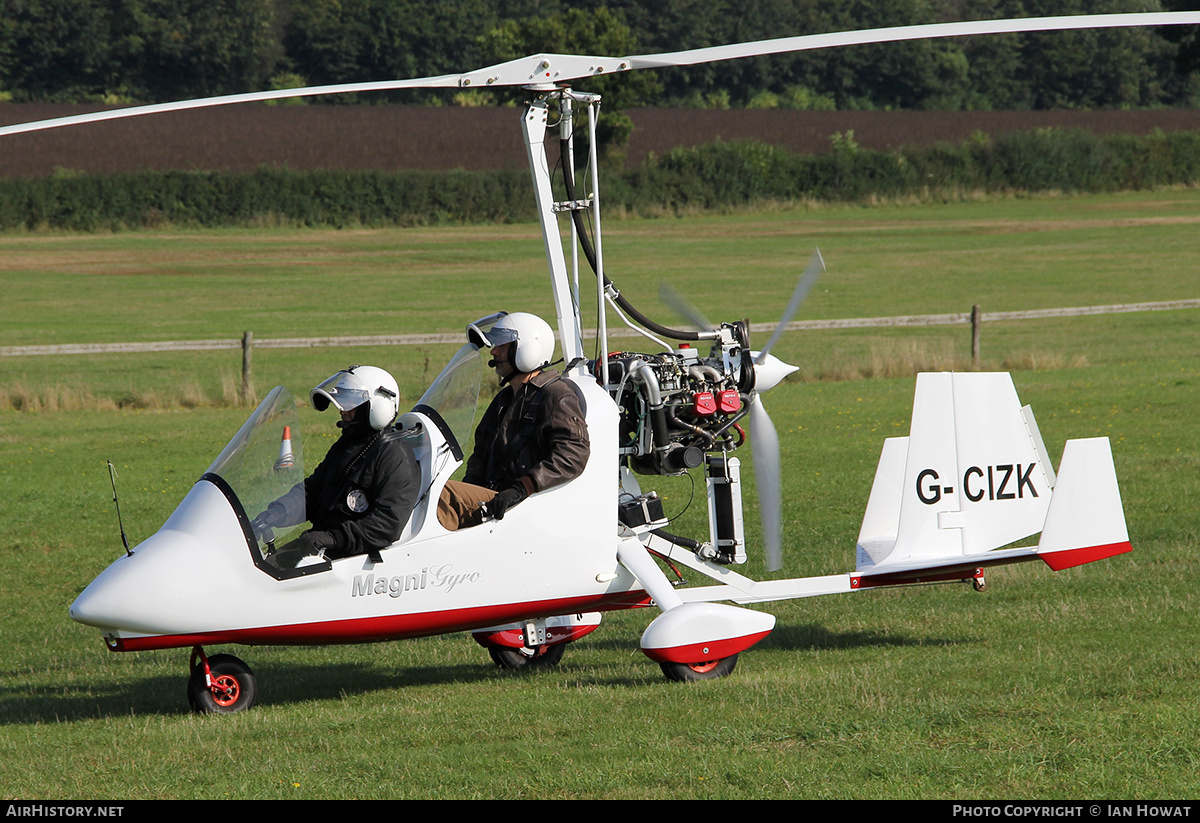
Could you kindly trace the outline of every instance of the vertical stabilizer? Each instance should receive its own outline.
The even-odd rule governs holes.
[[[1005,373],[930,373],[918,375],[910,436],[886,442],[859,539],[857,570],[875,572],[944,566],[983,554],[1041,531],[1051,499],[1051,475],[1032,414],[1021,406],[1010,376]],[[887,534],[894,524],[894,539]]]

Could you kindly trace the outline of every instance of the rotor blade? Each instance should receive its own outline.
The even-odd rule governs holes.
[[[660,286],[659,296],[662,301],[674,310],[682,317],[687,320],[698,330],[706,332],[713,331],[716,327],[704,316],[700,310],[696,307],[671,285],[664,281]]]
[[[765,362],[770,350],[778,340],[813,286],[818,278],[825,270],[824,262],[818,247],[811,257],[775,330],[765,346],[759,353],[755,361],[756,365],[761,365]]]
[[[412,80],[371,82],[287,89],[220,96],[100,111],[28,123],[23,123],[0,127],[0,136],[146,115],[253,102],[259,102],[310,96],[345,94],[359,92],[391,90],[406,88],[458,87],[459,75],[447,75],[442,77],[421,78]]]
[[[712,47],[662,54],[621,57],[545,54],[532,55],[465,73],[411,79],[321,86],[229,95],[105,111],[0,127],[0,136],[79,124],[206,107],[310,96],[422,88],[484,88],[533,85],[552,85],[615,72],[689,65],[835,47],[973,35],[1124,27],[1200,24],[1200,12],[1149,12],[957,22],[808,35]]]
[[[973,35],[1125,27],[1200,24],[1200,12],[1149,12],[1139,13],[1083,15],[971,21],[907,26],[791,37],[653,55],[637,55],[626,58],[631,69],[683,66],[742,58],[836,47]]]
[[[781,465],[779,441],[776,430],[763,405],[761,395],[756,394],[752,402],[749,418],[751,443],[753,454],[755,477],[762,523],[766,569],[770,571],[779,570],[782,566],[781,487]]]
[[[549,54],[536,54],[461,74],[451,74],[410,79],[316,86],[227,95],[101,111],[46,120],[0,127],[0,136],[154,114],[228,105],[305,97],[411,89],[501,87],[559,83],[611,72],[629,70],[628,61],[623,58]]]

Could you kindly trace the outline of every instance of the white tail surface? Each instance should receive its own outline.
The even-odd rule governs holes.
[[[1068,497],[1052,508],[1056,478],[1030,410],[1021,406],[1008,373],[930,373],[918,375],[910,435],[885,441],[858,541],[856,571],[861,575],[887,575],[906,579],[931,578],[914,572],[940,570],[953,574],[967,568],[1043,557],[1053,567],[1052,554],[1066,567],[1129,549],[1108,441],[1070,441],[1063,460],[1068,480]],[[1038,549],[1000,548],[1047,530]]]
[[[1060,570],[1131,550],[1109,440],[1104,437],[1066,441],[1058,481],[1038,546],[1039,556],[1053,569]]]
[[[877,469],[857,543],[857,570],[870,569],[886,560],[896,543],[899,526],[903,480],[909,441],[908,437],[886,438]]]

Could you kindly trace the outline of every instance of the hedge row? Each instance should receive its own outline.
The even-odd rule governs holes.
[[[792,154],[763,144],[718,144],[675,149],[625,177],[625,190],[607,189],[606,200],[611,205],[616,193],[628,207],[649,201],[667,209],[714,208],[772,200],[802,200],[856,202],[871,198],[953,198],[976,192],[991,194],[1055,191],[1079,193],[1133,190],[1200,182],[1200,132],[1100,137],[1089,132],[1045,129],[993,138],[980,134],[959,146],[941,145],[893,153],[864,150],[855,145],[852,134],[835,135],[833,152],[818,156]]]
[[[42,179],[0,181],[0,230],[45,228],[87,231],[153,227],[163,225],[219,227],[263,225],[348,226],[408,225],[447,222],[480,223],[531,218],[528,173],[517,171],[490,173],[446,172],[292,172],[282,169],[264,169],[251,173],[190,172],[179,171],[105,175],[59,174]]]
[[[820,156],[800,155],[759,143],[722,143],[675,149],[635,170],[607,177],[604,192],[606,207],[637,213],[723,208],[772,201],[856,202],[872,198],[954,198],[968,193],[1103,192],[1200,183],[1200,132],[1100,137],[1087,132],[1047,129],[993,138],[980,134],[960,146],[943,145],[894,153],[863,150],[854,143],[852,133],[834,136],[833,151]],[[106,175],[59,174],[38,180],[0,180],[0,230],[45,228],[89,231],[174,225],[189,226],[303,225],[340,227],[524,221],[534,217],[527,172],[296,172],[265,168],[250,174],[177,172]]]

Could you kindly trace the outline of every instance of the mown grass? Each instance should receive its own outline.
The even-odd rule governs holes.
[[[1186,190],[1099,197],[1051,197],[915,207],[843,208],[654,220],[609,221],[604,244],[607,273],[643,310],[668,320],[673,315],[655,297],[664,279],[683,291],[710,319],[727,319],[731,309],[755,322],[775,321],[813,247],[820,247],[831,266],[802,312],[812,319],[968,311],[978,302],[985,312],[1195,297],[1193,244],[1198,193]],[[4,283],[6,321],[0,328],[0,345],[211,339],[238,340],[249,329],[259,341],[278,337],[368,335],[453,331],[501,305],[551,313],[540,238],[534,225],[430,230],[150,232],[88,235],[32,234],[0,236],[0,282]],[[0,359],[0,386],[37,395],[61,385],[136,407],[138,397],[200,396],[221,404],[240,380],[240,354],[230,352]],[[890,373],[878,365],[911,357],[903,352],[917,346],[919,366],[939,368],[969,355],[969,332],[963,327],[807,333],[780,344],[807,379]],[[446,356],[444,346],[339,352],[328,360],[305,350],[259,349],[253,355],[256,386],[319,380],[347,357],[381,358],[411,394],[421,390]],[[1099,337],[1080,340],[1072,323],[1056,322],[1028,335],[1029,324],[1015,324],[1010,344],[1005,327],[986,327],[982,343],[985,368],[1015,367],[1054,357],[1067,364],[1139,342]]]
[[[985,366],[1049,356],[1014,375],[1022,401],[1032,405],[1053,457],[1068,437],[1111,437],[1134,553],[1057,574],[1031,564],[994,570],[982,595],[965,586],[933,586],[773,604],[779,626],[725,680],[688,686],[667,683],[636,647],[648,610],[607,615],[601,629],[571,647],[560,667],[530,677],[491,669],[484,652],[463,635],[371,646],[233,649],[259,673],[262,701],[251,713],[222,719],[189,716],[183,694],[187,650],[110,655],[93,630],[69,622],[66,605],[120,549],[105,459],[117,464],[125,528],[134,542],[153,533],[247,415],[237,406],[0,409],[0,555],[9,562],[0,582],[0,795],[9,798],[1188,798],[1200,793],[1194,695],[1200,664],[1193,645],[1198,613],[1200,315],[1193,310],[997,324],[983,330]],[[660,276],[685,284],[705,314],[767,320],[778,313],[812,245],[819,244],[831,268],[802,314],[823,317],[1034,308],[1198,296],[1193,239],[1200,200],[1193,192],[1168,194],[869,210],[616,223],[604,247],[612,275],[637,304],[652,304]],[[231,336],[252,327],[257,337],[445,330],[500,306],[548,311],[537,237],[517,226],[511,239],[485,232],[281,233],[0,237],[0,274],[18,326],[0,329],[3,344]],[[809,332],[785,336],[775,351],[804,370],[765,398],[781,437],[785,467],[786,577],[846,572],[882,439],[907,430],[913,379],[871,375],[872,351],[968,352],[966,328]],[[34,392],[61,385],[102,398],[194,383],[215,400],[238,355],[229,352],[0,360],[0,382]],[[298,394],[347,361],[376,362],[397,370],[409,401],[449,351],[442,349],[260,350],[254,359],[259,390],[284,381]],[[135,258],[120,277],[85,258],[106,248]],[[677,478],[659,483],[669,513],[685,507],[690,484]],[[306,437],[331,439],[330,422],[303,409]],[[752,471],[746,466],[748,530],[757,546]],[[825,379],[849,362],[864,367],[847,379]],[[682,522],[701,529],[697,501]]]

